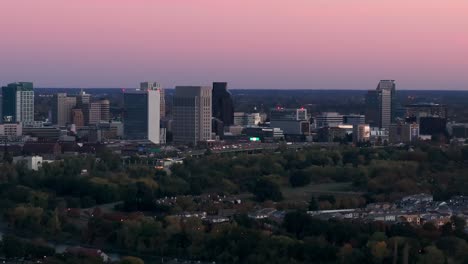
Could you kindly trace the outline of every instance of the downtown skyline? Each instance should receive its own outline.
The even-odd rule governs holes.
[[[466,59],[468,55],[468,2],[459,0],[449,1],[381,1],[359,0],[352,3],[338,0],[297,1],[290,3],[275,1],[217,1],[203,0],[194,2],[178,1],[90,1],[66,2],[55,0],[34,1],[30,0],[7,1],[0,2],[0,8],[6,12],[0,17],[0,59],[0,82],[4,84],[17,81],[33,81],[36,87],[116,88],[133,87],[142,80],[157,80],[165,87],[194,84],[203,85],[218,80],[229,82],[232,89],[372,89],[378,79],[396,79],[399,89],[444,90],[466,90],[468,63]]]

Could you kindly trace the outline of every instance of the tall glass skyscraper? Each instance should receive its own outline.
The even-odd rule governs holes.
[[[394,80],[381,80],[377,86],[376,90],[371,90],[367,92],[366,99],[366,122],[373,126],[377,126],[381,128],[389,129],[391,123],[395,121],[397,109],[396,90],[396,85]]]
[[[147,139],[156,144],[160,144],[160,89],[155,87],[151,88],[129,91],[124,92],[124,107],[125,111],[124,116],[124,130],[125,138],[130,139]]]
[[[12,123],[21,122],[26,124],[34,122],[34,96],[33,83],[29,82],[18,82],[16,83],[11,83],[6,86],[2,87],[2,121],[6,123]]]
[[[227,82],[213,82],[212,99],[212,115],[214,119],[212,131],[222,138],[224,134],[224,126],[229,126],[234,124],[234,111],[233,102],[231,94],[227,89]]]

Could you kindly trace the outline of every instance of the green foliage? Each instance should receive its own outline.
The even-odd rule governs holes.
[[[283,198],[282,194],[278,185],[275,183],[265,178],[262,178],[258,180],[255,184],[252,192],[253,192],[257,201],[262,202],[267,200],[276,201],[281,201]]]

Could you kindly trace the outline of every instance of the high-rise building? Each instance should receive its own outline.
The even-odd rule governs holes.
[[[124,116],[124,130],[125,138],[130,139],[147,139],[148,135],[147,133],[148,129],[148,94],[146,91],[136,90],[132,90],[124,92],[124,107],[125,111]]]
[[[76,97],[76,108],[78,108],[82,110],[84,118],[84,122],[86,126],[87,125],[89,124],[89,105],[91,101],[91,95],[86,93],[82,90]]]
[[[160,96],[160,119],[162,119],[165,117],[166,111],[165,95],[165,91],[158,82],[143,82],[141,83],[140,84],[140,89],[143,90],[159,90]]]
[[[367,108],[366,113],[367,123],[374,127],[384,128],[388,130],[391,124],[394,120],[396,116],[397,110],[396,89],[396,85],[394,80],[383,80],[379,82],[376,90],[372,90],[367,92],[366,99],[366,106]]]
[[[2,118],[3,122],[8,123],[12,123],[21,122],[25,124],[32,123],[34,122],[34,95],[33,84],[30,82],[19,82],[15,83],[11,83],[6,86],[2,87],[2,95],[3,93],[2,102]]]
[[[211,139],[212,125],[212,87],[206,86],[176,86],[173,102],[173,138],[175,143],[190,143],[195,145],[201,141],[206,141]]]
[[[101,120],[101,105],[99,101],[97,102],[92,102],[88,104],[88,124],[91,125],[97,125]]]
[[[157,144],[161,143],[161,130],[160,121],[161,115],[160,117],[161,110],[160,106],[161,102],[161,98],[160,88],[154,88],[147,91],[148,95],[148,139],[153,143]]]
[[[64,126],[67,124],[71,123],[72,120],[71,115],[71,111],[75,106],[76,108],[76,97],[68,97],[66,93],[58,93],[54,95],[52,103],[52,123],[57,125],[60,126]]]
[[[160,89],[156,87],[151,88],[129,91],[124,92],[124,106],[125,110],[124,119],[124,134],[127,139],[147,139],[156,144],[161,143],[160,122]]]
[[[100,120],[103,121],[107,122],[110,121],[110,101],[106,99],[102,99],[99,101],[100,107],[100,113],[101,115]]]
[[[76,98],[77,98],[76,105],[78,108],[82,108],[86,105],[90,103],[91,99],[91,95],[84,92],[85,91],[80,91],[80,92]]]
[[[82,109],[76,108],[74,109],[72,109],[72,123],[78,128],[83,127],[85,123],[84,122],[84,115]]]
[[[234,110],[233,101],[230,93],[227,89],[227,82],[213,82],[212,99],[212,110],[213,114],[212,115],[214,119],[221,122],[215,122],[216,126],[213,127],[213,131],[223,131],[224,129],[217,126],[229,126],[234,124]]]

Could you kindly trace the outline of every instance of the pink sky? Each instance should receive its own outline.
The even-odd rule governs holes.
[[[350,89],[374,89],[379,79],[396,79],[400,89],[468,89],[468,0],[462,0],[186,0],[0,0],[0,84],[21,80],[34,82],[36,87],[135,87],[142,80],[155,80],[167,87],[186,84],[208,84],[216,80],[229,82],[231,88]]]

